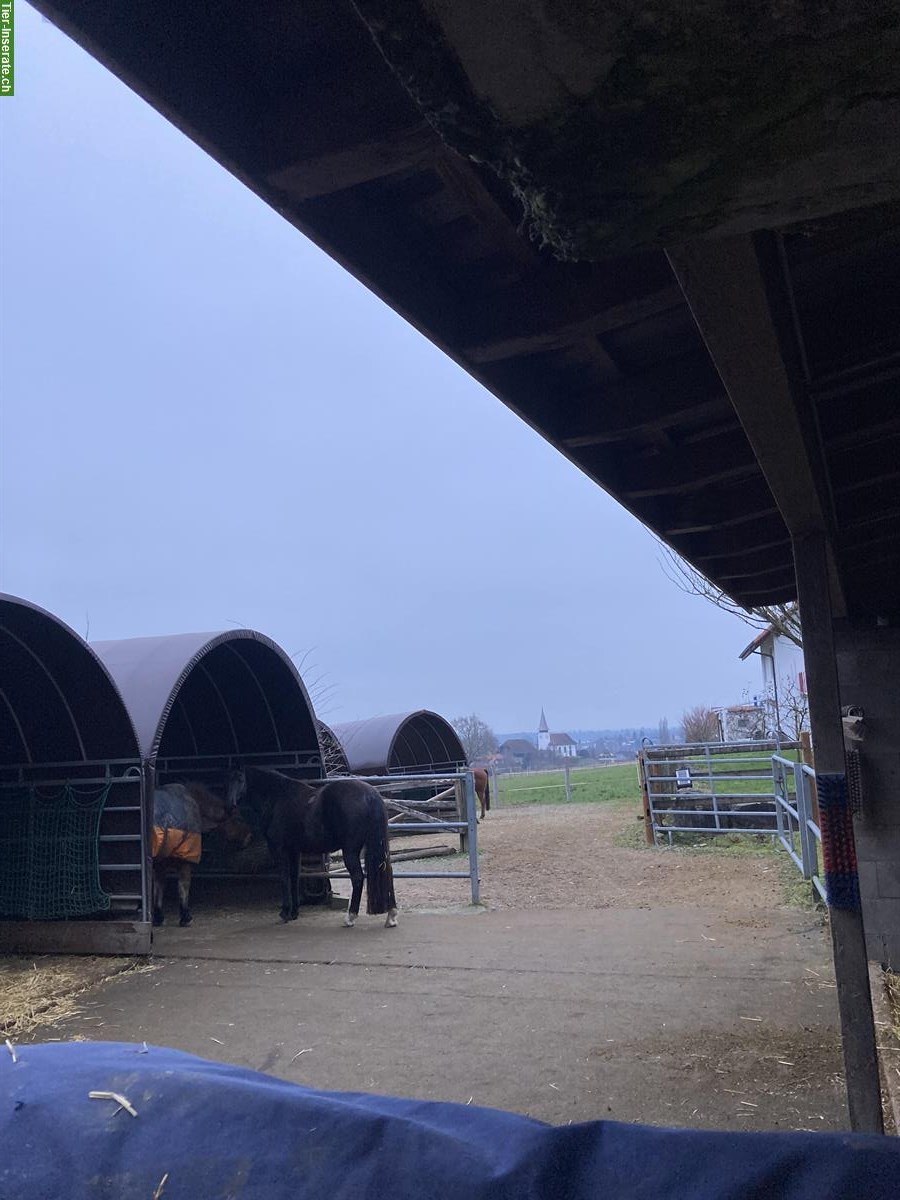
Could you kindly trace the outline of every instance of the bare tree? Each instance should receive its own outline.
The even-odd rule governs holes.
[[[793,741],[799,741],[801,733],[809,730],[809,705],[808,696],[800,690],[796,680],[788,674],[774,687],[770,685],[766,690],[765,703],[773,730]]]
[[[461,741],[469,764],[483,758],[497,751],[497,740],[493,731],[483,720],[473,713],[469,715],[456,718],[452,723]]]
[[[685,711],[682,716],[682,723],[685,743],[695,743],[719,741],[719,728],[718,717],[714,709],[706,705],[699,705]]]
[[[757,629],[773,628],[776,632],[802,648],[802,637],[799,608],[795,602],[746,608],[735,601],[722,589],[705,577],[672,549],[659,541],[661,551],[660,564],[667,578],[687,594],[700,596]]]
[[[667,745],[671,743],[671,739],[669,723],[667,717],[663,717],[659,719],[658,730],[658,744],[663,745]]]

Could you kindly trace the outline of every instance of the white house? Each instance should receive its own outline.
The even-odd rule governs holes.
[[[567,733],[551,733],[543,710],[542,708],[537,737],[537,747],[540,752],[549,752],[556,757],[577,757],[577,742]]]
[[[739,655],[742,662],[755,654],[759,656],[761,667],[761,699],[771,715],[769,733],[779,730],[793,738],[801,729],[809,729],[806,677],[803,651],[790,639],[780,634],[771,626],[760,632]]]

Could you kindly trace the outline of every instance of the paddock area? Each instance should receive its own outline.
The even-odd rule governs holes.
[[[303,909],[296,924],[279,924],[277,887],[263,879],[241,893],[241,903],[198,880],[192,928],[159,930],[150,972],[120,974],[83,993],[55,1019],[20,1034],[21,1041],[76,1037],[170,1045],[319,1087],[365,1090],[492,1105],[560,1123],[598,1117],[704,1128],[845,1129],[836,993],[821,913],[792,905],[780,859],[760,847],[760,853],[645,848],[637,798],[629,792],[613,802],[493,810],[479,831],[485,906],[468,906],[458,887],[429,880],[399,880],[400,926],[386,931],[380,919],[362,917],[355,930],[343,930],[339,910]]]

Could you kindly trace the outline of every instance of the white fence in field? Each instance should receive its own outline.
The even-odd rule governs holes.
[[[572,787],[577,784],[580,775],[629,764],[621,761],[599,762],[592,760],[586,762],[577,760],[556,766],[540,766],[529,770],[517,771],[490,771],[491,804],[493,808],[513,804],[542,803],[549,801],[572,801]]]

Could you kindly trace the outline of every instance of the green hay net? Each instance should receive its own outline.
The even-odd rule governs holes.
[[[101,791],[81,789],[68,785],[52,793],[36,787],[22,787],[0,792],[0,917],[24,919],[55,919],[85,916],[110,908],[110,898],[101,888],[99,865],[99,829],[103,809],[110,787],[108,783]]]

